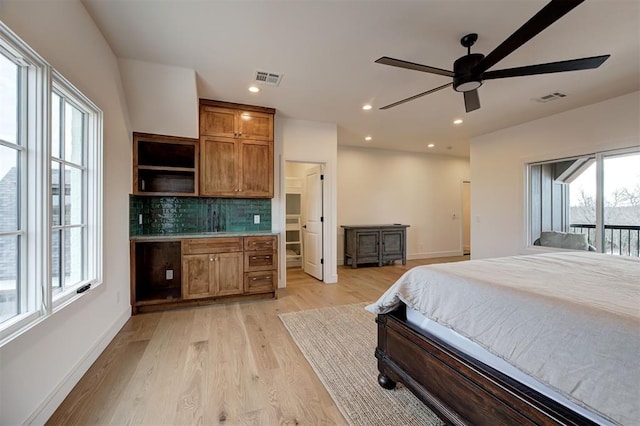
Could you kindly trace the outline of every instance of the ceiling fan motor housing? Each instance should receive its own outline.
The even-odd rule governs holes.
[[[475,53],[473,54],[469,54],[459,58],[454,62],[454,66],[453,89],[459,92],[465,92],[477,89],[482,85],[482,81],[481,74],[473,74],[472,70],[484,57],[484,55],[479,53]]]

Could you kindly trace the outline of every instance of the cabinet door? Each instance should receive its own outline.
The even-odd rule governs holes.
[[[237,137],[244,139],[260,140],[273,141],[273,114],[249,111],[239,111],[237,118]]]
[[[265,141],[258,141],[244,140],[240,142],[241,159],[240,176],[240,197],[256,197],[273,198],[273,142]]]
[[[243,293],[243,252],[234,252],[232,253],[222,253],[214,255],[214,261],[216,272],[214,276],[215,284],[215,293],[219,296],[239,294]]]
[[[183,256],[183,264],[182,266],[183,272],[182,295],[183,299],[194,299],[214,296],[215,290],[213,283],[212,276],[214,271],[213,264],[213,255],[205,254],[201,255],[189,255]]]
[[[210,196],[237,196],[239,188],[238,181],[238,170],[240,162],[238,157],[239,153],[234,139],[224,138],[202,137],[200,151],[201,158],[200,171],[201,180],[200,189],[200,194]]]
[[[237,135],[236,118],[236,111],[232,109],[221,108],[213,107],[201,106],[200,111],[200,134],[203,135],[227,137],[233,138]]]
[[[380,231],[358,231],[356,234],[356,254],[358,263],[363,263],[380,262],[379,253],[380,255],[379,246]]]
[[[385,231],[381,231],[382,247],[382,253],[383,261],[393,260],[398,259],[402,259],[403,251],[405,246],[404,239],[405,232],[402,230],[393,230]]]

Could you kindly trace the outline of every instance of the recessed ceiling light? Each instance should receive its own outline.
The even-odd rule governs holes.
[[[365,139],[367,141],[371,141],[372,139],[372,137],[370,136],[366,136]]]
[[[426,146],[429,148],[431,148],[435,147],[435,144],[431,143]]]
[[[258,93],[260,90],[260,88],[254,85],[250,86],[248,90],[253,93]]]
[[[453,122],[453,124],[458,125],[463,123],[463,120],[461,119],[455,119]]]
[[[365,110],[371,110],[372,108],[373,107],[369,104],[364,104],[366,105],[363,105],[362,109]]]

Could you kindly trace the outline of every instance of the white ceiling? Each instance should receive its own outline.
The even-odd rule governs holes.
[[[481,109],[465,114],[462,95],[449,88],[382,112],[377,108],[449,82],[450,78],[373,63],[382,55],[451,70],[453,61],[467,52],[458,42],[463,35],[476,31],[480,38],[471,51],[487,54],[545,5],[545,0],[494,1],[484,0],[410,1],[395,0],[305,1],[82,0],[118,57],[194,69],[197,73],[199,97],[273,107],[284,117],[338,123],[338,144],[467,156],[471,137],[638,90],[640,86],[640,0],[587,0],[491,69],[497,69],[607,54],[611,57],[597,70],[581,71],[486,81],[479,90]],[[285,74],[279,87],[264,86],[258,95],[247,92],[257,69]],[[546,104],[532,100],[558,90],[569,96]],[[373,105],[371,112],[360,109],[365,102]],[[451,124],[455,118],[465,119],[461,126]],[[370,143],[363,140],[367,134],[374,138]],[[437,146],[429,151],[426,144],[433,143]]]

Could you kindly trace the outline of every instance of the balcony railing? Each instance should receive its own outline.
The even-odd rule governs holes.
[[[604,248],[606,253],[610,254],[640,257],[640,226],[632,225],[605,225],[605,235]],[[570,224],[570,232],[579,233],[588,235],[588,240],[590,244],[595,245],[596,224]]]

